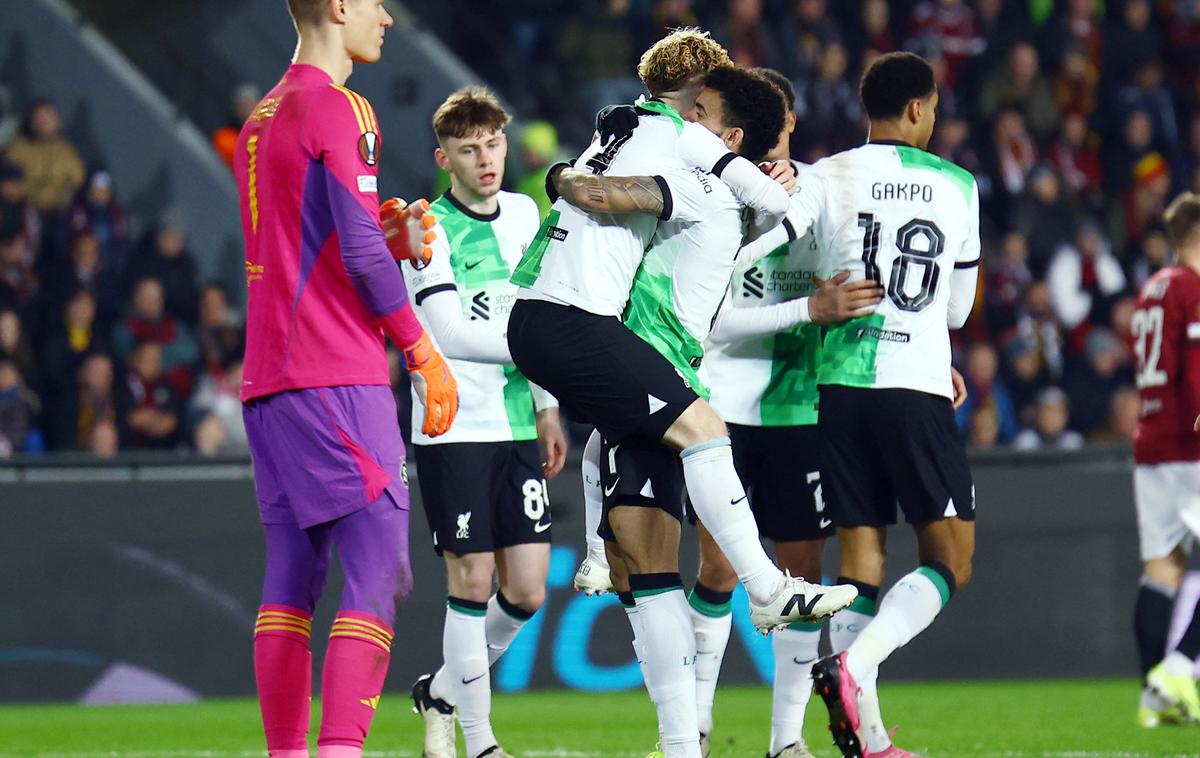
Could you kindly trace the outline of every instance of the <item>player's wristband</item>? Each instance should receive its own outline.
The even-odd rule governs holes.
[[[574,160],[567,162],[559,162],[551,166],[547,171],[545,183],[545,189],[548,197],[551,203],[556,202],[561,196],[554,184],[554,177],[563,170],[574,167]]]

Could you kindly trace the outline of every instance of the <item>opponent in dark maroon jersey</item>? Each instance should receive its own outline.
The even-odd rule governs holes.
[[[1135,627],[1145,687],[1138,713],[1138,723],[1149,728],[1164,723],[1200,720],[1200,703],[1194,678],[1195,661],[1200,654],[1200,607],[1177,646],[1167,652],[1167,637],[1175,599],[1190,551],[1200,533],[1200,436],[1192,428],[1200,406],[1200,196],[1188,192],[1174,200],[1165,213],[1168,235],[1178,257],[1176,264],[1157,273],[1143,286],[1131,324],[1141,413],[1135,440],[1135,496],[1144,569],[1135,610]]]

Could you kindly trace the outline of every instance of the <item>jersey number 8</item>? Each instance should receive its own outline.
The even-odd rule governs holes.
[[[522,486],[524,512],[527,517],[534,521],[540,521],[545,512],[549,500],[548,489],[545,480],[531,479],[526,480]]]
[[[920,312],[933,303],[936,297],[940,274],[936,259],[944,252],[945,236],[934,222],[922,219],[912,219],[897,230],[895,245],[900,253],[892,265],[887,287],[889,297],[899,310],[910,312]],[[858,226],[864,229],[863,252],[862,259],[865,265],[865,278],[882,283],[878,262],[881,225],[871,213],[859,213]],[[914,265],[921,268],[921,288],[914,295],[907,292],[908,277]],[[919,237],[924,237],[926,242],[924,249],[915,248],[914,243]]]

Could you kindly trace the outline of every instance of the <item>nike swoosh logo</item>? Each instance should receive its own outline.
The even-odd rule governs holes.
[[[742,497],[737,499],[731,500],[731,505],[736,505],[744,500],[746,500],[747,496],[745,493]]]
[[[484,259],[479,259],[469,263],[465,264],[464,267],[467,271],[473,269],[482,263]]]
[[[605,497],[610,497],[615,490],[619,482],[620,478],[618,477],[613,483],[611,487],[604,487],[604,493]]]
[[[485,676],[487,676],[487,671],[485,673],[470,679],[463,678],[461,681],[463,685],[467,685],[481,679]]]
[[[538,534],[543,533],[551,527],[551,523],[536,523],[533,528],[534,532]]]
[[[833,522],[829,519],[821,519],[819,523],[819,529],[826,529]]]
[[[817,660],[816,658],[804,661],[794,657],[793,662],[797,665],[809,665],[813,663]]]

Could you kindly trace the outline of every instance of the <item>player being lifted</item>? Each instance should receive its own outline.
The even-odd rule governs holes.
[[[693,629],[679,575],[678,556],[682,474],[679,456],[656,440],[634,437],[620,443],[603,442],[600,459],[604,514],[600,529],[613,560],[614,580],[635,632],[635,646],[646,663],[647,687],[658,710],[666,755],[691,755],[703,752],[697,724]],[[700,171],[686,170],[665,173],[661,185],[651,177],[615,177],[565,170],[553,179],[571,203],[591,212],[660,212],[670,200],[676,213],[673,221],[660,223],[635,279],[624,318],[626,326],[661,355],[684,383],[702,396],[708,395],[699,372],[703,357],[703,343],[728,286],[742,236],[741,206],[723,184]],[[769,81],[741,69],[722,67],[710,72],[696,101],[696,120],[721,138],[728,148],[756,161],[777,143],[785,120],[782,94]],[[625,191],[629,184],[646,189]]]
[[[235,157],[245,243],[248,290],[247,338],[242,400],[267,551],[263,596],[254,636],[255,673],[269,755],[278,758],[306,757],[312,675],[310,645],[312,611],[323,589],[334,543],[345,575],[345,585],[330,636],[322,678],[322,716],[318,747],[319,758],[359,758],[380,695],[389,660],[396,604],[412,590],[408,554],[408,493],[401,476],[404,454],[384,349],[385,333],[402,349],[419,399],[425,406],[423,432],[434,436],[449,430],[457,405],[455,380],[411,310],[403,281],[380,227],[376,183],[381,134],[369,102],[343,86],[355,63],[378,61],[384,34],[393,22],[379,0],[288,0],[300,40],[294,62],[258,106],[241,131]],[[404,255],[422,242],[420,224],[412,223],[396,242]]]
[[[503,654],[519,630],[543,604],[549,559],[551,517],[545,479],[556,475],[563,466],[567,445],[554,399],[532,386],[512,364],[505,336],[516,288],[508,279],[540,223],[537,205],[527,196],[501,190],[507,145],[504,129],[511,119],[491,93],[480,87],[466,87],[450,95],[433,115],[437,165],[450,173],[451,188],[432,205],[441,226],[427,267],[402,266],[419,316],[448,361],[458,381],[462,405],[453,430],[435,439],[414,430],[415,453],[423,502],[437,552],[446,560],[449,589],[443,639],[444,664],[434,676],[422,676],[413,687],[414,704],[427,723],[423,754],[428,758],[451,758],[456,755],[453,708],[457,707],[468,756],[504,756],[491,729],[489,666]],[[538,439],[547,450],[544,467],[539,456]],[[493,574],[499,573],[499,590],[492,594]]]
[[[797,576],[821,576],[821,548],[834,529],[825,512],[821,489],[817,427],[817,371],[820,355],[821,325],[869,314],[882,298],[877,284],[865,279],[842,285],[849,273],[843,272],[830,282],[814,278],[830,276],[814,237],[786,222],[743,249],[720,315],[706,344],[705,365],[713,407],[728,424],[735,465],[744,485],[761,535],[775,543],[776,561]],[[689,601],[695,633],[698,720],[704,748],[713,727],[713,704],[719,671],[731,631],[730,601],[737,577],[703,524],[697,524],[700,547],[700,568]],[[810,671],[819,654],[820,624],[801,620],[772,636],[775,664],[769,757],[786,758],[810,756],[801,736],[806,706],[812,691]],[[796,122],[792,85],[786,77],[770,69],[755,69],[781,90],[787,103],[786,125],[767,160],[788,160],[790,138]],[[798,182],[804,184],[806,167],[797,165]]]
[[[1200,605],[1196,610],[1183,636],[1175,648],[1166,653],[1174,600],[1186,567],[1187,558],[1200,532],[1200,437],[1190,427],[1200,408],[1200,196],[1187,192],[1174,200],[1165,212],[1166,230],[1179,261],[1155,274],[1141,289],[1131,324],[1141,413],[1134,444],[1135,462],[1134,484],[1143,571],[1135,609],[1135,630],[1145,687],[1136,718],[1143,727],[1200,720],[1200,705],[1193,673],[1200,653]]]
[[[750,596],[753,620],[762,629],[774,628],[806,616],[826,614],[849,603],[845,589],[833,590],[786,576],[765,555],[734,468],[724,424],[667,360],[620,323],[638,265],[656,227],[655,219],[640,215],[587,214],[559,199],[514,274],[513,281],[522,286],[510,320],[509,342],[516,365],[615,444],[634,437],[662,442],[682,452],[685,478],[698,510],[731,560]],[[759,212],[758,223],[769,229],[786,213],[787,195],[748,161],[729,153],[721,141],[699,125],[689,125],[680,114],[692,112],[704,75],[729,61],[726,52],[704,34],[684,29],[664,38],[643,55],[638,74],[657,99],[641,104],[638,129],[631,135],[590,146],[576,163],[595,172],[626,176],[689,166],[709,166],[722,177],[742,203]],[[664,199],[662,219],[672,220],[675,206],[666,181],[655,181]],[[623,190],[640,202],[646,186],[629,180]]]
[[[878,59],[864,72],[860,93],[870,120],[869,143],[819,161],[808,172],[790,217],[796,228],[811,227],[833,270],[850,269],[853,279],[877,280],[888,293],[874,314],[828,329],[818,374],[820,411],[821,477],[829,517],[836,524],[841,558],[841,580],[855,583],[864,602],[838,619],[843,628],[832,640],[839,655],[821,660],[812,668],[816,691],[826,700],[835,741],[845,756],[910,756],[892,745],[879,715],[875,682],[879,664],[931,624],[957,588],[969,582],[974,548],[974,492],[964,448],[954,423],[949,330],[962,327],[973,305],[979,259],[978,192],[971,173],[925,151],[933,129],[938,97],[932,69],[925,60],[911,53],[892,53]],[[886,526],[896,523],[897,504],[916,531],[921,564],[884,595],[874,619],[870,609],[884,575]]]

